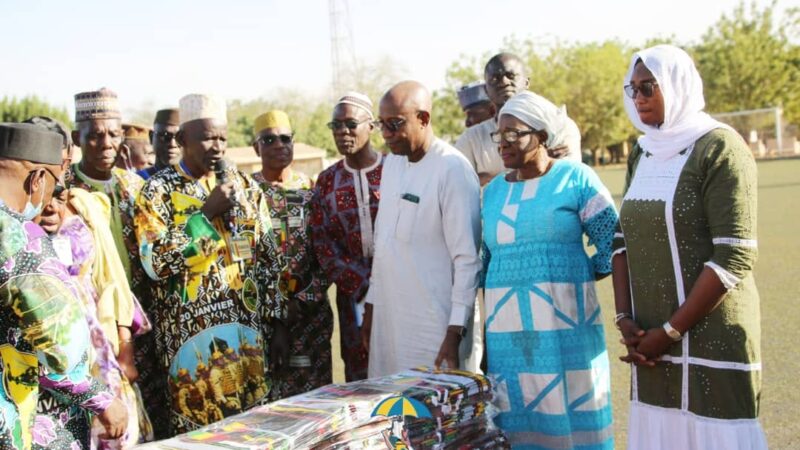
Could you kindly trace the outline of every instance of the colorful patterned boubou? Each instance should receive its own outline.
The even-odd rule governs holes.
[[[216,183],[214,174],[196,180],[180,165],[162,170],[148,180],[138,199],[135,222],[144,270],[156,282],[154,304],[157,355],[167,371],[173,432],[183,432],[239,412],[265,400],[271,385],[265,351],[271,320],[286,318],[285,303],[276,288],[277,278],[284,265],[273,238],[268,207],[260,189],[248,175],[237,172],[233,175],[240,205],[210,222],[200,210]]]

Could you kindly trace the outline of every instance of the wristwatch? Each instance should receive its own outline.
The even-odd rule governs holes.
[[[674,341],[677,342],[682,340],[683,336],[680,332],[673,327],[668,320],[663,324],[663,328],[668,336]]]

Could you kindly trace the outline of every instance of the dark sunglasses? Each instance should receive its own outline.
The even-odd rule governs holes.
[[[256,138],[254,142],[267,146],[269,146],[280,140],[281,143],[285,144],[289,144],[293,142],[293,134],[282,134],[280,135],[268,134]]]
[[[652,97],[658,85],[657,80],[647,80],[640,83],[638,87],[630,84],[624,86],[624,91],[631,99],[635,99],[637,93],[641,93],[646,99]]]
[[[393,118],[385,120],[380,119],[374,122],[374,125],[383,131],[397,132],[406,124],[406,120],[402,118]]]
[[[337,130],[341,129],[345,127],[351,130],[356,129],[359,125],[369,121],[369,119],[358,121],[353,119],[342,121],[334,120],[326,124],[329,129],[333,130]]]
[[[176,134],[178,133],[174,133],[163,131],[161,132],[155,133],[156,139],[161,143],[171,143],[175,138],[176,140]]]
[[[536,133],[536,130],[524,130],[520,131],[516,130],[505,130],[503,131],[498,131],[490,133],[490,135],[492,142],[500,144],[502,140],[509,143],[514,143],[518,141],[523,136],[532,134]]]

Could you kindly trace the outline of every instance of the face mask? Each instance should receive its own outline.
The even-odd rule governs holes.
[[[39,204],[35,208],[31,202],[31,197],[29,194],[29,198],[21,215],[27,220],[32,220],[39,215],[40,215],[43,209],[43,200],[44,194],[47,184],[46,185],[46,178],[44,182],[44,187],[41,192],[42,192]]]

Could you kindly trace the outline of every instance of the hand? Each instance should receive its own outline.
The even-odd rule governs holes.
[[[273,320],[273,332],[270,344],[270,357],[272,368],[274,372],[280,372],[288,368],[289,363],[290,351],[289,341],[290,342],[288,327],[280,321],[276,320]]]
[[[569,149],[566,145],[562,145],[552,148],[548,149],[548,154],[551,158],[560,159],[568,155],[569,153]]]
[[[453,369],[459,369],[458,357],[459,357],[458,351],[461,338],[461,332],[464,327],[456,326],[449,326],[435,361],[434,366],[438,369],[446,368]],[[446,363],[446,367],[442,367],[442,363]]]
[[[641,365],[653,366],[655,362],[651,361],[644,355],[638,352],[637,347],[645,333],[633,319],[627,317],[622,319],[618,323],[622,337],[619,342],[627,347],[628,354],[619,358],[623,362]]]
[[[365,308],[362,325],[360,332],[361,333],[362,345],[366,352],[369,353],[370,345],[370,340],[372,321],[373,309],[373,305],[369,303],[365,303]]]
[[[97,416],[106,431],[105,435],[100,436],[107,439],[118,439],[125,433],[128,423],[128,414],[127,409],[119,398],[114,398],[111,404],[102,413]]]
[[[668,336],[663,328],[658,327],[647,330],[643,337],[640,340],[636,348],[637,352],[645,356],[649,360],[655,360],[664,354],[675,341],[674,341]]]
[[[201,212],[210,220],[237,205],[236,196],[233,180],[226,183],[219,184],[212,190],[201,209]]]

